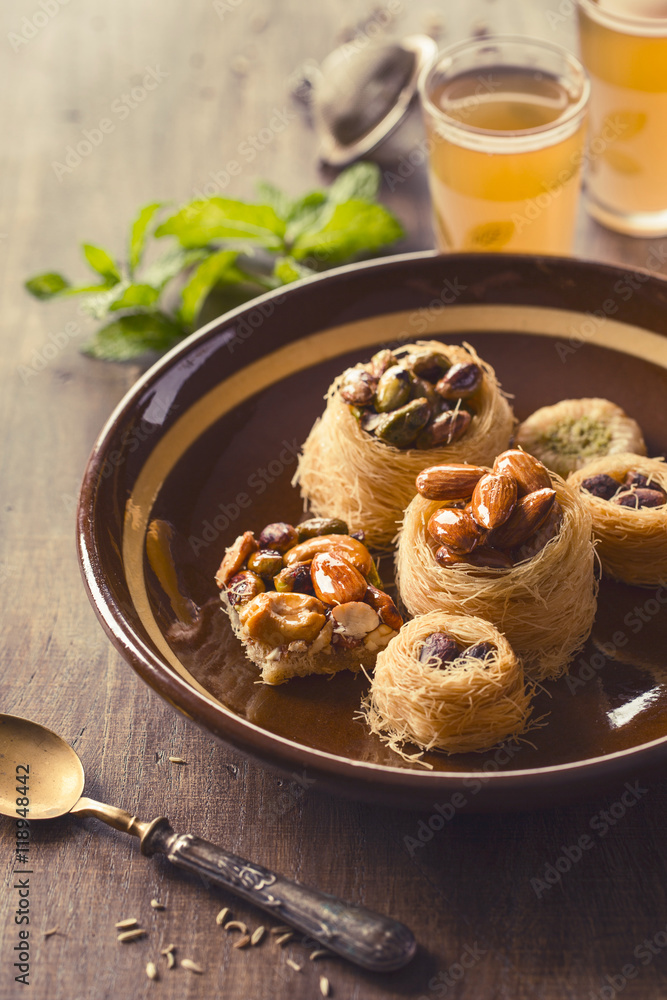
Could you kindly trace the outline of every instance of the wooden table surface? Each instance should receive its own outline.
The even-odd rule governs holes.
[[[294,194],[320,182],[314,136],[301,106],[290,97],[301,64],[319,60],[344,38],[364,39],[391,14],[396,32],[438,29],[443,43],[483,30],[529,34],[577,45],[571,3],[554,0],[449,4],[427,0],[362,0],[218,0],[211,2],[38,0],[3,5],[1,130],[3,154],[0,254],[4,265],[0,361],[0,427],[2,652],[0,708],[52,726],[75,746],[86,768],[88,794],[148,817],[166,813],[179,830],[190,830],[296,878],[405,920],[419,938],[420,954],[408,969],[388,977],[365,974],[335,958],[312,962],[298,938],[281,948],[269,939],[253,950],[233,950],[234,936],[216,926],[215,915],[224,904],[253,928],[263,921],[249,907],[139,853],[137,842],[92,820],[63,819],[32,827],[29,989],[15,981],[14,823],[0,822],[5,889],[0,898],[0,997],[40,1000],[101,1000],[112,997],[259,1000],[319,997],[319,975],[327,975],[335,998],[559,998],[656,998],[667,996],[666,787],[654,783],[558,881],[543,890],[534,885],[624,791],[565,808],[511,815],[459,815],[419,849],[409,846],[428,817],[332,798],[271,773],[190,725],[137,678],[106,641],[83,592],[73,541],[77,488],[91,446],[111,410],[137,377],[140,368],[94,362],[77,353],[91,327],[71,299],[41,307],[22,291],[24,278],[53,267],[76,278],[85,274],[76,245],[93,240],[121,252],[127,223],[139,206],[161,197],[183,202],[211,181],[223,193],[250,197],[257,179],[266,177]],[[576,253],[639,266],[666,257],[667,241],[624,240],[605,231],[581,214]],[[431,246],[425,175],[422,167],[400,184],[384,185],[383,198],[408,225],[404,250]],[[112,118],[115,128],[71,171],[58,177],[53,165],[103,118]],[[277,111],[287,124],[259,142],[255,155],[228,184],[224,170],[250,136],[258,136]],[[137,916],[150,934],[132,945],[116,944],[115,921]],[[171,942],[204,969],[202,976],[167,966],[159,951]],[[115,110],[151,70],[159,82],[123,116]],[[160,981],[149,982],[144,967],[154,959]],[[168,763],[169,754],[187,759],[187,767]],[[155,896],[167,909],[150,909]]]

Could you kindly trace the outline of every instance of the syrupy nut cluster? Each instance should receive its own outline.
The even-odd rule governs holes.
[[[667,493],[658,482],[650,477],[636,471],[629,471],[622,482],[605,473],[589,477],[580,483],[580,488],[595,497],[629,509],[656,508],[667,504]]]
[[[382,442],[400,449],[413,448],[424,449],[451,444],[465,436],[475,411],[472,399],[482,383],[484,375],[481,367],[474,362],[452,364],[444,353],[431,351],[415,352],[400,358],[390,350],[384,349],[374,355],[369,363],[349,369],[343,374],[339,388],[340,397],[350,406],[362,429]]]
[[[402,625],[402,618],[390,596],[379,588],[380,582],[372,556],[363,543],[363,533],[349,534],[346,523],[338,519],[313,518],[295,526],[281,521],[267,525],[257,537],[250,530],[240,535],[226,552],[215,579],[227,602],[237,614],[245,636],[283,651],[316,653],[363,647],[372,652],[383,648]]]
[[[420,652],[419,661],[435,669],[447,669],[459,659],[475,659],[484,662],[489,654],[496,651],[497,647],[489,641],[480,641],[465,647],[450,635],[444,632],[435,632],[427,637]]]
[[[474,465],[452,464],[432,467],[420,473],[416,481],[417,490],[425,499],[447,502],[445,506],[435,512],[428,521],[428,531],[439,546],[435,553],[437,563],[446,568],[463,562],[477,567],[508,568],[537,554],[560,530],[563,514],[548,471],[541,462],[521,450],[511,449],[496,457],[492,472]]]

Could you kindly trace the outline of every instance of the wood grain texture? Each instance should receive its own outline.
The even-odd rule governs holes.
[[[234,935],[215,926],[215,914],[224,904],[251,927],[270,922],[249,907],[139,852],[136,842],[89,819],[32,824],[31,988],[14,983],[13,823],[0,822],[4,884],[0,900],[0,998],[103,1000],[111,997],[252,1000],[317,997],[319,974],[327,974],[336,998],[454,998],[458,1000],[558,1000],[613,996],[659,1000],[667,986],[665,785],[650,786],[604,833],[601,816],[622,794],[550,811],[500,816],[459,816],[440,824],[439,813],[417,815],[338,800],[275,774],[197,730],[143,685],[108,644],[84,596],[74,553],[74,511],[77,489],[90,447],[111,410],[137,376],[139,367],[106,365],[86,359],[76,349],[91,328],[72,300],[40,307],[20,287],[27,275],[56,267],[76,279],[85,274],[75,245],[87,239],[122,250],[126,222],[140,205],[160,197],[181,201],[211,182],[223,193],[247,196],[262,176],[296,193],[319,182],[314,137],[301,108],[290,97],[297,67],[326,53],[374,14],[372,4],[335,0],[224,0],[186,4],[170,0],[92,0],[61,6],[25,44],[13,42],[40,5],[5,4],[0,35],[3,75],[0,121],[5,167],[1,174],[0,253],[4,267],[0,345],[0,599],[2,607],[0,706],[53,727],[75,746],[87,770],[87,793],[148,818],[166,813],[178,831],[191,831],[305,882],[395,916],[414,928],[421,950],[410,968],[388,977],[366,975],[336,959],[309,962],[309,948],[297,938],[280,948],[269,935],[256,949],[233,950]],[[482,29],[528,34],[576,45],[572,16],[554,22],[555,0],[456,4],[397,0],[396,31],[418,31],[439,19],[443,44]],[[406,250],[432,245],[423,167],[399,184],[385,184],[384,199],[407,224]],[[667,244],[614,237],[580,213],[576,251],[582,255],[645,267],[651,247]],[[106,116],[115,127],[72,172],[57,178],[52,164]],[[593,846],[538,895],[533,885],[585,834]],[[167,76],[123,117],[114,109],[152,67]],[[150,934],[132,945],[118,945],[113,923],[130,915],[139,918]],[[159,950],[170,943],[206,970],[201,976],[168,967]],[[288,120],[250,159],[242,144],[268,126],[277,108]],[[231,158],[243,160],[243,172],[227,184],[223,170]],[[144,967],[152,959],[159,968],[159,982],[149,982]],[[153,896],[165,903],[164,912],[150,909]],[[169,754],[184,757],[185,766],[168,763]]]

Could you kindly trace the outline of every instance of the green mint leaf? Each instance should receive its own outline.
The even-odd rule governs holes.
[[[281,190],[269,182],[263,181],[259,181],[256,186],[257,191],[263,203],[273,208],[277,216],[282,220],[287,220],[290,214],[293,204],[292,199]]]
[[[244,280],[245,276],[235,265],[238,255],[237,251],[220,251],[211,255],[198,266],[182,290],[182,302],[179,311],[179,318],[187,326],[194,325],[203,304],[210,291],[219,284],[234,283]]]
[[[300,235],[310,229],[319,229],[324,221],[324,216],[329,210],[325,193],[321,191],[313,191],[294,202],[287,220],[287,225],[284,239],[287,246],[291,245]]]
[[[109,287],[107,286],[101,286],[101,290],[83,300],[80,307],[81,311],[98,320],[105,318],[115,302],[122,297],[127,288],[130,286],[130,282],[126,280]],[[97,291],[94,287],[91,291]]]
[[[281,284],[287,284],[305,277],[312,276],[316,272],[300,263],[290,256],[277,258],[274,268],[274,276],[278,278]]]
[[[327,195],[329,203],[341,204],[352,199],[358,199],[372,202],[376,200],[380,183],[380,171],[377,165],[369,162],[360,162],[349,167],[338,176],[328,190]]]
[[[229,239],[252,240],[269,249],[280,249],[285,229],[285,224],[270,205],[258,205],[218,197],[193,202],[168,219],[156,229],[155,236],[175,235],[184,248],[204,247],[218,239]]]
[[[43,300],[47,300],[62,293],[67,289],[71,287],[69,282],[59,274],[54,272],[49,272],[35,276],[25,282],[25,287],[29,293],[38,299]]]
[[[185,335],[185,331],[162,312],[133,314],[120,317],[98,331],[82,348],[83,352],[93,358],[110,361],[125,361],[133,359],[151,351],[165,352]]]
[[[319,264],[328,267],[359,254],[374,251],[395,241],[405,235],[396,218],[381,205],[358,200],[352,200],[337,206],[324,224],[318,231],[307,231],[297,238],[291,249],[292,254],[298,261],[313,256]]]
[[[155,202],[142,208],[132,224],[130,233],[128,259],[129,263],[130,273],[133,274],[135,270],[139,265],[144,251],[148,228],[155,214],[162,205],[162,202]]]
[[[144,308],[148,309],[153,306],[160,296],[160,291],[149,284],[137,283],[133,283],[126,286],[120,296],[113,301],[108,307],[110,311],[115,311],[130,308]]]
[[[121,276],[117,266],[109,254],[103,249],[90,244],[83,244],[82,246],[85,257],[91,268],[99,274],[103,276],[109,285],[121,281]]]
[[[163,289],[168,282],[193,265],[206,258],[211,251],[204,249],[185,250],[178,246],[172,248],[145,268],[142,275],[144,283],[149,284],[159,290]]]

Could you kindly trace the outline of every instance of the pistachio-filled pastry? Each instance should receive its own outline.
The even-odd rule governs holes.
[[[508,445],[514,424],[512,410],[491,368],[469,345],[448,345],[432,340],[379,351],[367,362],[344,371],[328,389],[326,410],[312,429],[304,445],[295,480],[314,515],[343,517],[352,528],[364,530],[371,547],[390,547],[403,512],[413,495],[415,477],[423,468],[438,463],[463,461],[487,465]]]
[[[540,460],[550,469],[565,478],[591,461],[603,456],[624,453],[646,454],[646,448],[640,425],[620,407],[606,399],[598,398],[563,399],[556,404],[539,408],[518,426],[515,438],[516,444]]]
[[[256,538],[252,531],[243,532],[226,551],[216,577],[222,602],[237,636],[244,644],[247,656],[260,667],[263,682],[275,685],[294,677],[373,667],[378,653],[401,628],[402,618],[390,596],[382,591],[375,563],[361,538],[348,534],[346,523],[338,519],[313,518],[296,526],[282,522],[268,524]]]

